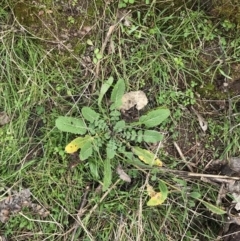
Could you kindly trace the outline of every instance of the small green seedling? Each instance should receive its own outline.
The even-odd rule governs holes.
[[[75,19],[71,16],[68,17],[68,21],[70,24],[74,24],[75,23]]]
[[[103,55],[101,54],[99,49],[97,48],[95,49],[94,50],[94,56],[93,60],[94,64],[97,64],[98,61],[103,58]]]
[[[135,0],[120,0],[119,5],[118,3],[118,8],[124,8],[128,6],[126,5],[133,4],[134,4]]]

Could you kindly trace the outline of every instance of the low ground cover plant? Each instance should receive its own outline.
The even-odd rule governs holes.
[[[102,86],[99,94],[98,103],[99,113],[90,107],[83,107],[81,110],[82,118],[78,118],[62,116],[57,118],[56,125],[59,130],[75,134],[79,134],[80,136],[71,141],[65,148],[65,152],[72,154],[80,149],[79,158],[82,160],[86,160],[92,156],[104,160],[104,172],[103,189],[106,190],[111,183],[111,178],[112,174],[111,167],[111,163],[121,154],[123,159],[133,160],[135,155],[139,157],[141,160],[150,165],[162,166],[162,163],[154,154],[147,150],[140,147],[142,142],[149,143],[156,143],[163,140],[163,135],[157,130],[152,129],[160,124],[170,115],[170,111],[166,108],[158,108],[149,111],[145,114],[139,117],[139,120],[128,123],[123,119],[121,114],[122,98],[125,92],[125,84],[123,79],[119,79],[112,89],[110,100],[111,104],[108,111],[102,107],[102,100],[104,96],[111,87],[113,83],[113,79],[111,76]]]

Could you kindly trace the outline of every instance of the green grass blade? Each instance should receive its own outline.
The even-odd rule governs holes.
[[[201,201],[204,205],[205,207],[209,209],[209,210],[215,214],[221,215],[226,214],[226,211],[221,209],[221,208],[218,207],[205,201],[201,200],[198,201]]]
[[[110,159],[106,159],[104,163],[104,172],[103,187],[103,191],[106,191],[109,187],[111,184],[112,180],[112,176],[111,163]]]
[[[101,104],[103,97],[112,85],[114,79],[112,78],[114,77],[109,77],[109,79],[102,85],[99,95],[98,102],[98,106],[101,107]]]

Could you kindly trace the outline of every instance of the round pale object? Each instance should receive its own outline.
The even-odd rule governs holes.
[[[238,157],[233,157],[229,158],[229,163],[228,163],[230,168],[234,171],[236,172],[240,172],[240,158]]]
[[[148,102],[148,100],[144,92],[142,91],[132,91],[123,95],[122,100],[122,106],[121,104],[120,109],[124,111],[128,110],[133,107],[136,106],[136,109],[139,110],[140,110],[146,106]]]

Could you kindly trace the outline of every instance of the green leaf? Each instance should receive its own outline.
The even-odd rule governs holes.
[[[116,142],[113,140],[111,138],[107,144],[106,150],[107,158],[107,159],[111,159],[114,158],[114,157],[116,153],[117,145],[116,147]]]
[[[166,200],[167,196],[166,192],[165,194],[164,194],[160,192],[155,192],[155,191],[151,185],[147,184],[147,192],[150,197],[151,197],[149,201],[147,202],[147,206],[156,206],[160,205]],[[164,188],[166,189],[165,186]]]
[[[119,111],[114,109],[114,110],[111,111],[110,114],[111,117],[120,117],[121,116],[121,112]]]
[[[192,198],[197,199],[201,198],[201,194],[198,192],[191,192],[190,195]]]
[[[220,73],[225,77],[228,79],[232,80],[232,77],[231,77],[224,72],[223,70],[219,69]]]
[[[89,142],[85,142],[85,143],[82,147],[80,152],[80,156],[79,156],[81,160],[85,160],[90,156],[92,155],[93,150],[92,146],[91,141],[87,141]]]
[[[186,188],[187,184],[186,180],[176,178],[176,177],[171,178],[181,186],[185,188]]]
[[[206,208],[207,208],[212,212],[216,214],[222,215],[228,213],[224,210],[223,210],[220,208],[216,206],[205,201],[201,200],[197,199],[202,202]]]
[[[88,135],[87,135],[83,137],[80,137],[76,138],[72,141],[65,147],[65,151],[68,153],[73,153],[77,151],[79,149],[83,147],[83,146],[86,142],[90,142],[94,140],[94,138]]]
[[[194,198],[199,201],[208,209],[213,213],[215,214],[222,215],[227,213],[226,211],[214,205],[203,200],[198,198],[200,194],[201,197],[201,194],[196,192],[192,192],[191,195],[192,198]]]
[[[106,131],[104,135],[104,138],[108,140],[111,138],[111,132],[110,131]]]
[[[118,5],[118,8],[125,8],[126,6],[126,4],[125,3],[120,1]]]
[[[89,164],[90,172],[94,178],[99,179],[100,179],[99,173],[98,170],[98,165],[96,160],[93,161],[92,159],[90,162],[89,160]]]
[[[103,187],[103,191],[106,191],[109,187],[111,185],[112,179],[112,175],[111,164],[110,159],[106,159],[108,160],[105,160],[104,165],[104,172]]]
[[[146,163],[150,165],[153,165],[161,167],[164,164],[159,160],[161,159],[155,158],[155,154],[149,151],[136,146],[134,146],[133,148],[132,146],[132,150],[134,154],[138,156],[139,159]]]
[[[142,168],[149,168],[149,165],[147,165],[140,161],[139,159],[134,157],[133,154],[134,153],[125,152],[121,152],[125,157],[126,158],[125,161],[130,164],[134,166],[136,166]]]
[[[144,141],[150,143],[155,143],[161,141],[163,139],[163,135],[158,132],[158,131],[151,130],[147,130],[144,132],[143,139]]]
[[[159,188],[162,195],[162,197],[164,200],[167,199],[168,193],[168,189],[165,183],[161,180],[159,180]]]
[[[96,64],[97,64],[98,61],[97,58],[93,58],[93,63]]]
[[[149,128],[150,127],[154,127],[158,125],[164,121],[170,114],[170,111],[167,109],[155,109],[157,110],[153,110],[147,113],[147,115],[144,115],[140,117],[139,122]]]
[[[114,80],[112,76],[102,85],[102,86],[100,90],[98,101],[98,106],[101,106],[101,104],[103,97],[111,86],[113,82],[113,80]]]
[[[125,89],[125,83],[123,79],[119,79],[115,85],[112,91],[111,96],[111,100],[113,103],[114,108],[119,108],[122,104],[122,96],[124,95]]]
[[[133,129],[131,133],[131,139],[129,140],[134,141],[135,141],[137,136],[137,134],[136,130]]]
[[[133,159],[133,153],[131,152],[124,151],[120,152],[128,159],[131,160]]]
[[[79,134],[84,135],[86,133],[87,129],[86,125],[85,124],[82,120],[71,117],[67,117],[61,116],[56,119],[56,127],[60,130],[64,132],[69,132],[75,134]]]
[[[97,54],[101,51],[97,48],[95,49],[94,50],[94,54]]]
[[[124,155],[125,159],[126,162],[132,165],[142,168],[149,168],[149,165],[147,165],[142,162],[137,158],[135,158],[132,152],[123,151],[119,151],[119,150],[118,148],[118,153],[120,153]]]
[[[97,146],[99,148],[101,148],[103,143],[105,140],[103,142],[102,138],[98,137],[96,137],[95,139],[94,137],[93,145],[96,150]]]
[[[161,192],[156,192],[150,199],[147,203],[147,206],[157,206],[162,204],[165,200],[163,197]]]
[[[136,141],[140,143],[141,141],[142,143],[143,138],[143,134],[142,130],[139,130],[137,133],[137,140]]]
[[[115,154],[116,156],[116,151],[109,146],[107,146],[106,150],[107,158],[110,159],[114,158]]]
[[[84,118],[90,122],[91,123],[92,123],[99,118],[99,114],[92,109],[93,108],[87,107],[83,107],[81,111]]]
[[[93,42],[89,39],[87,39],[86,43],[91,46],[93,46]]]
[[[99,53],[98,54],[97,52],[96,57],[98,60],[102,59],[103,55]]]
[[[123,128],[124,130],[125,126],[125,122],[126,121],[122,120],[117,122],[116,123],[113,129],[116,131],[122,131]]]

